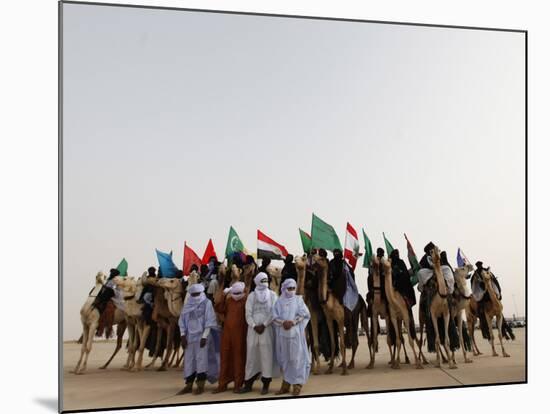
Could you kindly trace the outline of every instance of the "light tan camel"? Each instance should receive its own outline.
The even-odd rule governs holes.
[[[500,356],[496,351],[494,343],[494,337],[492,323],[493,318],[496,317],[496,327],[503,357],[510,357],[510,355],[505,351],[502,338],[503,312],[503,306],[494,289],[492,281],[492,274],[490,268],[481,270],[481,276],[486,288],[486,290],[489,296],[489,301],[485,302],[483,308],[483,315],[485,318],[489,331],[490,341],[492,349],[492,355],[495,356]]]
[[[118,287],[122,290],[124,302],[124,313],[128,330],[128,355],[127,360],[122,369],[133,370],[139,370],[134,368],[136,364],[135,357],[137,349],[143,336],[143,331],[144,327],[142,321],[143,304],[137,302],[143,289],[143,283],[147,275],[146,271],[142,277],[136,281],[133,277],[121,277],[117,276],[113,280]]]
[[[245,292],[249,293],[252,286],[252,284],[253,278],[256,276],[257,272],[257,267],[255,263],[249,263],[251,264],[247,264],[243,265],[243,267],[242,272],[239,279],[245,283]]]
[[[311,296],[305,289],[305,285],[307,262],[307,256],[305,255],[295,257],[295,265],[297,272],[297,285],[296,294],[303,296],[304,301],[310,312],[310,321],[312,332],[312,341],[311,348],[313,359],[313,374],[317,376],[320,372],[320,363],[319,350],[318,313],[321,309],[314,309]]]
[[[317,268],[320,274],[319,281],[319,299],[327,322],[331,343],[331,356],[328,369],[325,373],[329,374],[333,373],[335,353],[335,342],[334,322],[336,322],[338,329],[340,346],[340,350],[342,357],[342,375],[347,375],[346,351],[344,334],[345,316],[344,307],[332,293],[328,287],[328,278],[329,264],[327,258],[323,257],[316,253],[313,257],[313,262]]]
[[[394,361],[394,351],[392,348],[391,339],[389,333],[389,322],[390,320],[388,306],[382,295],[380,268],[379,258],[373,255],[372,264],[369,271],[372,272],[373,288],[373,293],[372,298],[369,298],[368,303],[371,315],[371,330],[372,328],[371,340],[369,344],[370,361],[366,368],[369,369],[373,369],[375,362],[375,356],[378,351],[378,336],[379,318],[386,320],[387,329],[387,333],[386,337],[387,343],[390,353],[390,365],[393,365]]]
[[[431,253],[433,265],[433,276],[436,282],[436,291],[431,299],[430,307],[429,309],[435,333],[435,344],[437,357],[437,361],[435,367],[441,367],[441,351],[440,347],[441,343],[439,331],[438,320],[439,317],[443,317],[444,321],[444,334],[445,340],[443,344],[445,352],[449,365],[449,369],[455,369],[457,366],[450,357],[450,349],[449,330],[450,312],[447,298],[448,294],[448,289],[441,269],[440,250],[436,245]]]
[[[73,372],[76,374],[83,374],[86,370],[88,357],[92,349],[93,340],[98,327],[100,316],[99,310],[93,304],[106,281],[106,275],[101,271],[96,274],[95,281],[95,285],[90,292],[80,311],[80,315],[83,331],[82,336],[81,355]],[[122,345],[122,340],[124,332],[126,328],[124,314],[116,308],[114,318],[114,323],[117,327],[117,345],[113,354],[109,360],[99,369],[106,369]]]
[[[473,266],[470,264],[462,267],[456,268],[454,272],[455,288],[451,300],[451,306],[450,310],[452,319],[455,320],[459,336],[460,345],[462,350],[465,364],[473,362],[471,358],[468,358],[463,336],[463,313],[469,305],[471,297],[471,294],[467,294],[468,291],[466,278],[469,272],[473,270]],[[455,352],[453,349],[452,354],[452,360],[456,365]]]
[[[411,320],[407,304],[402,295],[393,288],[392,275],[391,259],[386,260],[382,258],[382,265],[384,269],[385,285],[385,290],[389,311],[389,315],[396,334],[396,349],[394,358],[392,368],[396,369],[400,368],[401,335],[403,323],[408,334],[409,344],[412,349],[415,361],[416,369],[423,369],[420,357],[416,352],[415,347],[415,331],[414,320]]]

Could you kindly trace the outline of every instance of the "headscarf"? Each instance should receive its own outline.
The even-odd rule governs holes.
[[[295,290],[293,291],[288,291],[288,288],[292,287],[296,288],[296,281],[293,279],[289,278],[284,281],[282,285],[281,290],[285,299],[292,299],[295,295]]]
[[[244,288],[245,290],[245,285],[243,282],[237,281],[239,282],[235,282],[229,289],[229,292],[234,300],[237,301],[243,298],[245,295]]]
[[[200,304],[207,298],[204,292],[204,286],[200,283],[195,283],[190,286],[187,290],[188,294],[189,294],[186,302],[183,309],[184,314],[191,312],[197,309]],[[201,293],[197,296],[192,296],[193,293]]]
[[[261,272],[256,275],[254,279],[255,285],[255,298],[261,303],[265,303],[268,299],[270,294],[269,287],[269,281],[262,283],[262,279],[269,279],[267,273]]]

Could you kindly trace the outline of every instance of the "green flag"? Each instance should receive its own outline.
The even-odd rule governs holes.
[[[416,254],[406,234],[404,234],[405,238],[407,242],[408,257],[409,263],[411,266],[412,275],[410,276],[410,280],[413,286],[415,286],[418,282],[418,280],[417,273],[420,268],[419,262],[418,262]]]
[[[242,242],[234,228],[231,225],[229,232],[227,243],[226,247],[225,254],[226,257],[230,257],[233,253],[238,252],[242,252],[244,248],[244,246]]]
[[[364,258],[363,265],[364,268],[368,268],[370,265],[371,260],[372,262],[373,251],[371,243],[364,230],[365,229],[362,229],[365,245],[365,254]]]
[[[123,258],[119,264],[116,269],[120,272],[120,276],[124,276],[123,277],[127,276],[128,264],[125,258]]]
[[[310,235],[306,232],[301,229],[299,229],[300,236],[304,252],[304,253],[309,254],[311,250],[312,243],[312,239]]]
[[[389,257],[391,253],[394,249],[393,247],[386,237],[384,233],[383,232],[383,236],[386,249],[387,256]]]
[[[337,235],[333,227],[316,216],[312,213],[312,220],[311,235],[312,241],[311,248],[323,248],[327,250],[333,250],[337,249],[342,250],[341,244]]]

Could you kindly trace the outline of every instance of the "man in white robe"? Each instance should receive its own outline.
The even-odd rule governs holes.
[[[213,306],[204,293],[204,285],[197,283],[190,286],[188,290],[187,300],[182,309],[179,320],[179,325],[181,336],[181,343],[184,350],[184,377],[187,385],[177,394],[185,394],[192,391],[193,382],[196,380],[197,387],[193,393],[200,394],[204,391],[205,380],[213,383],[217,380],[219,369],[219,344],[215,344],[217,338],[214,334],[218,326]]]
[[[310,318],[310,313],[301,296],[296,295],[296,281],[289,278],[284,281],[281,287],[281,295],[275,304],[273,311],[273,322],[276,334],[275,338],[277,359],[283,373],[283,381],[280,389],[276,394],[284,394],[290,392],[290,385],[293,386],[292,394],[296,396],[300,394],[302,388],[309,376],[311,364],[311,355],[307,346],[305,330]]]
[[[245,307],[245,315],[248,326],[247,333],[247,352],[245,372],[245,384],[240,393],[251,392],[254,381],[261,376],[261,380],[263,385],[261,392],[262,395],[268,394],[269,386],[273,377],[279,376],[279,371],[276,359],[274,353],[274,334],[272,325],[273,315],[273,308],[277,300],[277,294],[269,288],[269,278],[266,273],[261,272],[254,278],[255,286],[255,290],[251,292],[248,296]]]

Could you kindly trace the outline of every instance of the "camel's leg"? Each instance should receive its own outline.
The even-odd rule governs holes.
[[[498,356],[500,355],[496,352],[494,344],[494,335],[492,325],[492,317],[489,317],[488,313],[486,312],[485,311],[484,315],[486,319],[488,326],[490,338],[490,341],[492,349],[492,355],[494,356]]]
[[[401,332],[400,333],[400,338],[404,353],[405,358],[405,362],[406,364],[410,364],[410,360],[407,353],[406,348],[406,344],[403,336]]]
[[[139,334],[140,334],[140,340],[138,354],[138,358],[136,364],[133,369],[135,371],[141,371],[143,368],[143,356],[146,344],[150,331],[150,325],[146,324],[143,324],[145,325],[141,327]]]
[[[369,347],[370,358],[370,362],[366,367],[367,369],[371,369],[374,367],[376,350],[378,345],[378,325],[377,321],[378,317],[373,308],[372,312],[371,319],[372,332],[371,343]]]
[[[175,328],[175,324],[172,320],[170,322],[167,329],[167,340],[166,353],[162,363],[161,367],[159,367],[158,371],[164,371],[167,369],[168,365],[173,348],[173,339]]]
[[[85,345],[85,352],[83,361],[78,372],[74,372],[77,374],[82,374],[87,368],[87,360],[92,348],[94,335],[97,329],[98,322],[94,321],[89,325],[88,329],[88,333],[86,338],[86,342],[83,342],[83,345]]]
[[[436,368],[440,368],[441,366],[441,357],[440,342],[439,329],[437,321],[437,315],[436,317],[433,311],[431,316],[434,329],[435,333],[435,344],[437,359],[435,366]]]
[[[394,369],[400,369],[400,363],[401,341],[401,325],[398,324],[398,319],[394,316],[391,317],[391,322],[394,328],[395,332],[395,351],[393,363],[391,366]],[[392,312],[392,316],[393,314],[395,312]]]
[[[342,357],[342,371],[341,375],[346,375],[348,374],[347,370],[346,357],[346,350],[344,334],[344,317],[342,317],[338,322],[338,327],[340,339],[340,350]]]
[[[135,355],[137,346],[138,338],[136,323],[132,323],[128,325],[129,340],[128,338],[128,357],[126,367],[126,369],[131,370],[135,364]]]
[[[501,313],[497,315],[497,323],[498,335],[501,347],[503,357],[510,357],[510,356],[505,350],[503,345],[502,334],[503,315]]]
[[[450,355],[450,347],[449,328],[448,330],[450,319],[450,315],[447,311],[444,315],[444,328],[445,338],[444,345],[445,351],[449,365],[449,369],[453,369],[457,368],[457,367]]]
[[[464,360],[465,363],[469,363],[473,362],[472,359],[468,358],[467,353],[464,342],[463,333],[463,326],[464,322],[461,316],[458,317],[458,322],[459,338],[461,348],[462,348]]]
[[[327,322],[331,344],[331,355],[328,369],[325,372],[325,374],[332,374],[333,370],[335,354],[335,344],[333,320],[325,313],[325,315]]]
[[[389,326],[389,316],[386,316],[386,320],[385,318],[386,324],[387,333],[386,336],[386,342],[388,346],[390,354],[390,360],[388,363],[389,365],[393,365],[395,358],[395,344],[392,344],[389,332],[390,327]]]
[[[467,322],[468,330],[472,343],[472,352],[474,356],[477,356],[482,354],[479,350],[476,343],[474,334],[475,330],[475,325],[476,317],[472,315],[468,314],[467,315]]]
[[[156,340],[155,349],[152,360],[146,367],[147,368],[154,367],[154,365],[158,356],[161,344],[161,341],[163,329],[158,323],[157,325],[157,335]]]
[[[76,374],[82,373],[80,371],[80,367],[81,367],[86,353],[87,345],[87,341],[89,330],[87,325],[83,323],[83,330],[81,346],[81,352],[80,357],[75,368],[73,372]]]
[[[176,368],[180,367],[180,366],[182,363],[184,358],[185,352],[183,351],[182,350],[181,354],[178,359],[176,364]]]
[[[409,344],[413,352],[414,357],[415,361],[415,365],[417,369],[422,369],[423,367],[421,362],[420,355],[417,356],[417,355],[414,344],[415,344],[415,340],[414,340],[413,336],[416,332],[411,331],[410,325],[410,321],[407,317],[404,322],[406,326],[408,336],[409,340]]]
[[[318,317],[316,312],[311,312],[311,317],[310,321],[312,332],[312,345],[311,343],[313,358],[314,356],[314,361],[313,374],[317,376],[320,372],[320,367],[319,344],[318,321]]]
[[[420,332],[419,333],[420,335],[417,343],[419,350],[419,358],[421,358],[423,364],[429,364],[429,363],[426,358],[422,351],[423,342],[424,322],[423,318],[419,318],[419,328]]]
[[[122,346],[123,336],[126,329],[126,324],[122,323],[118,324],[117,325],[117,340],[115,349],[113,353],[106,363],[102,366],[101,365],[100,369],[106,369],[114,358]]]

